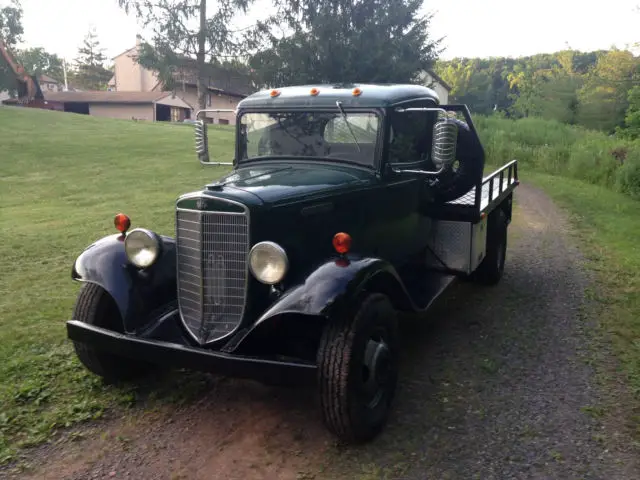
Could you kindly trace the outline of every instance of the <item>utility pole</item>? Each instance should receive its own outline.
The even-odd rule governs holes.
[[[66,60],[67,59],[63,58],[63,64],[64,82],[64,90],[65,92],[68,91],[67,69],[66,66]]]

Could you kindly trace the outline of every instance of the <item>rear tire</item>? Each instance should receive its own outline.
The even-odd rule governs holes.
[[[325,425],[337,437],[346,442],[363,442],[371,439],[381,431],[388,418],[397,383],[398,334],[397,329],[397,314],[387,296],[375,293],[367,296],[359,305],[355,314],[330,320],[323,333],[318,352],[320,404]]]
[[[147,363],[115,355],[101,351],[89,345],[74,340],[74,348],[77,356],[81,362],[88,370],[110,382],[130,380],[140,377],[152,370],[153,366]],[[122,328],[121,316],[115,303],[110,294],[99,285],[91,283],[84,283],[78,295],[73,312],[73,319],[98,327],[121,332]]]
[[[487,229],[487,242],[486,255],[476,270],[472,273],[471,278],[474,282],[485,285],[494,285],[500,282],[503,275],[505,263],[507,244],[507,218],[503,211],[498,208],[489,215]]]
[[[457,119],[450,119],[458,125],[458,134],[456,148],[456,158],[458,165],[457,169],[448,171],[442,174],[438,179],[438,183],[432,187],[432,197],[434,202],[439,204],[454,200],[461,197],[467,193],[482,180],[485,160],[484,151],[479,139],[466,123]]]

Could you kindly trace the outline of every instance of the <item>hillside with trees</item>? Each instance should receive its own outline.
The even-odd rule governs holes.
[[[483,115],[496,114],[512,118],[538,117],[611,133],[617,132],[622,135],[637,137],[640,131],[640,58],[627,50],[610,49],[601,51],[585,52],[566,50],[550,54],[542,54],[518,58],[459,58],[437,62],[435,70],[451,87],[452,101],[468,104],[474,113]]]

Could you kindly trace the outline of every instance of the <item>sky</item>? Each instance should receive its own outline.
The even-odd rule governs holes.
[[[446,48],[440,58],[461,57],[517,56],[557,51],[569,47],[578,50],[587,51],[612,47],[626,48],[635,42],[640,42],[640,11],[635,10],[640,4],[640,0],[610,0],[603,2],[590,1],[592,6],[586,7],[590,0],[535,0],[524,3],[516,0],[424,0],[424,10],[434,13],[431,31],[433,38],[445,37],[442,46]],[[21,0],[24,12],[23,24],[25,31],[22,47],[42,47],[71,61],[75,56],[88,29],[94,27],[107,56],[111,58],[133,46],[137,32],[146,36],[133,16],[128,16],[117,6],[117,0]],[[249,25],[256,16],[265,11],[264,4],[269,0],[259,0],[249,16],[238,21],[241,26]],[[0,0],[0,6],[7,4],[9,0]]]

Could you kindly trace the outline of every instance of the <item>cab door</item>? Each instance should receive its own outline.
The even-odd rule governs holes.
[[[383,185],[381,199],[384,203],[383,209],[388,227],[384,244],[385,248],[384,253],[394,259],[394,263],[400,264],[423,251],[430,227],[430,220],[424,213],[423,205],[429,194],[428,178],[418,173],[394,173],[392,167],[415,170],[432,170],[431,161],[431,152],[433,125],[437,116],[436,112],[428,111],[397,112],[392,108],[385,117],[386,128],[385,151],[382,159]],[[434,107],[434,103],[429,100],[415,102],[402,106],[407,108]]]

